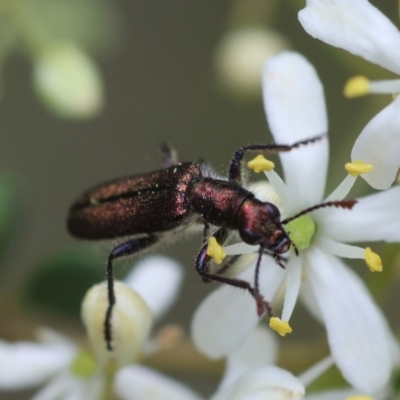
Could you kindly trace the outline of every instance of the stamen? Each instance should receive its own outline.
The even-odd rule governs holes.
[[[283,308],[282,313],[282,319],[285,321],[289,321],[294,309],[298,296],[300,288],[301,283],[302,267],[302,261],[301,257],[293,257],[289,259],[289,263],[287,267],[288,271],[288,276],[286,289]]]
[[[400,91],[400,80],[398,79],[396,80],[388,80],[374,81],[370,81],[370,93],[383,94],[390,94],[399,93]]]
[[[370,164],[365,163],[362,161],[358,160],[351,163],[349,163],[345,164],[345,168],[348,172],[350,175],[354,176],[358,176],[358,175],[370,172],[373,168],[374,167]]]
[[[282,321],[277,317],[271,317],[270,320],[269,324],[270,328],[276,331],[280,335],[284,337],[287,334],[292,332],[292,329],[289,324],[288,321]]]
[[[370,91],[370,81],[364,76],[356,76],[352,78],[351,78],[347,81],[343,90],[343,93],[345,97],[350,98],[358,97],[367,95]]]
[[[326,237],[319,242],[319,246],[328,253],[335,255],[342,258],[357,259],[365,259],[365,250],[360,247],[342,243],[333,240]]]
[[[221,264],[226,255],[224,249],[220,246],[215,237],[211,237],[208,239],[208,243],[207,254],[208,256],[214,259],[214,260],[217,264]]]
[[[355,182],[357,177],[349,174],[344,179],[339,185],[324,201],[325,202],[329,202],[335,200],[341,200],[345,198],[348,194],[352,188]]]
[[[382,262],[380,256],[376,253],[372,251],[370,247],[365,248],[365,260],[371,272],[381,272],[382,270]]]
[[[317,363],[315,364],[298,376],[299,380],[302,382],[305,387],[312,383],[313,382],[318,378],[324,374],[334,363],[334,361],[331,355],[329,355]]]
[[[293,199],[291,203],[291,201],[286,184],[285,183],[282,179],[275,171],[276,170],[272,170],[268,171],[264,171],[264,172],[277,195],[281,202],[284,206],[286,212],[291,212],[290,207],[290,206],[293,202]]]
[[[334,241],[334,240],[325,238],[319,242],[319,246],[324,250],[329,253],[343,258],[356,259],[364,259],[369,268],[371,272],[382,272],[382,262],[380,256],[374,252],[368,247],[365,249],[355,246]]]
[[[260,154],[252,160],[247,163],[248,168],[253,170],[257,173],[259,173],[263,171],[270,171],[274,169],[275,168],[275,164],[271,161],[266,159],[262,154]]]

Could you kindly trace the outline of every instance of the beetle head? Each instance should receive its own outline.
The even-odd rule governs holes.
[[[280,218],[280,213],[277,207],[271,203],[267,202],[262,202],[255,198],[245,200],[238,212],[237,218],[238,228],[241,237],[244,242],[253,245],[259,245],[277,254],[282,254],[289,250],[291,243],[292,243],[288,235],[282,226]]]

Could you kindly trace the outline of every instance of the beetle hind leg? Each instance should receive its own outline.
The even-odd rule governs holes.
[[[104,336],[108,350],[113,351],[112,340],[112,328],[111,323],[112,311],[116,301],[114,288],[114,284],[113,261],[124,256],[132,255],[156,243],[158,239],[154,236],[144,237],[130,240],[119,245],[112,250],[108,258],[107,267],[107,278],[108,300],[108,307],[106,313],[104,325]]]

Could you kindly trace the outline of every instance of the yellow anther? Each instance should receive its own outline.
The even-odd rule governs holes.
[[[356,76],[352,78],[351,78],[347,81],[343,90],[343,93],[345,97],[350,98],[358,97],[367,95],[370,91],[370,81],[364,76]]]
[[[382,262],[380,256],[376,253],[372,251],[370,247],[366,247],[364,255],[365,255],[365,260],[371,272],[381,272],[382,270]]]
[[[346,397],[346,399],[344,400],[375,400],[371,397],[366,395],[353,395],[355,396]]]
[[[271,317],[269,323],[270,328],[274,330],[282,336],[286,336],[286,334],[291,333],[292,329],[289,324],[288,321],[281,321],[280,318],[276,317]]]
[[[374,167],[370,164],[365,163],[362,161],[358,160],[353,162],[345,164],[345,168],[350,175],[353,176],[358,176],[358,175],[370,172],[373,168]]]
[[[221,264],[226,255],[225,251],[224,250],[219,244],[215,238],[216,237],[211,237],[208,239],[208,243],[207,254],[208,256],[214,259],[214,260],[217,264]]]
[[[269,171],[273,170],[275,166],[273,162],[268,160],[262,155],[260,154],[252,160],[247,163],[248,168],[253,170],[257,173],[259,173],[263,171]]]

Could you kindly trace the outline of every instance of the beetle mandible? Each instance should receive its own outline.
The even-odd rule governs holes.
[[[112,350],[112,333],[111,320],[112,310],[115,303],[113,263],[115,259],[134,254],[155,244],[167,234],[182,232],[194,224],[204,225],[203,244],[196,260],[196,269],[205,282],[216,281],[248,290],[256,301],[258,314],[262,315],[267,311],[271,316],[273,312],[258,290],[258,271],[262,255],[268,253],[283,267],[280,255],[288,251],[293,244],[283,225],[300,216],[321,207],[332,206],[351,208],[354,202],[348,201],[323,203],[307,209],[292,217],[282,221],[277,207],[272,203],[260,201],[253,193],[243,187],[242,176],[242,161],[246,151],[259,152],[265,151],[286,152],[303,145],[310,144],[322,139],[325,135],[319,135],[290,145],[276,144],[258,144],[241,147],[235,152],[230,164],[228,179],[216,178],[210,167],[203,162],[196,163],[192,162],[179,163],[173,150],[163,146],[164,156],[163,169],[144,174],[118,179],[98,186],[87,191],[74,202],[69,212],[68,229],[71,234],[79,238],[93,240],[127,238],[124,242],[116,246],[109,255],[107,264],[108,308],[105,316],[104,333],[108,349]],[[211,272],[209,265],[211,257],[207,254],[210,225],[216,227],[216,231],[212,235],[220,245],[224,245],[231,231],[236,231],[245,243],[259,246],[259,254],[256,269],[254,286],[243,280],[227,277],[222,274],[229,266],[229,262],[217,272]]]

